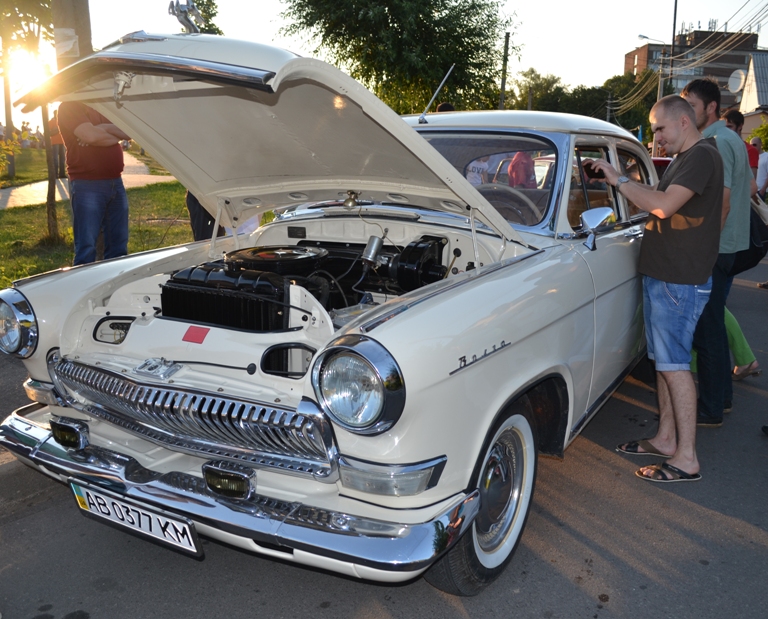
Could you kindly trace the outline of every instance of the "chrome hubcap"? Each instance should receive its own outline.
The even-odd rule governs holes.
[[[484,552],[492,552],[504,542],[517,514],[524,481],[524,448],[522,439],[516,428],[507,428],[499,437],[491,448],[481,471],[479,489],[481,501],[480,510],[475,522],[475,530],[478,544]]]

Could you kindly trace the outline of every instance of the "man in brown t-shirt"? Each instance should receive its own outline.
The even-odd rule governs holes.
[[[128,203],[121,176],[123,168],[123,153],[120,141],[130,138],[101,114],[79,102],[63,102],[58,109],[59,128],[66,147],[66,161],[71,193],[70,200],[73,213],[73,227],[75,247],[74,266],[96,261],[96,242],[102,226],[104,233],[104,258],[110,258],[127,255],[128,227]]]
[[[606,161],[598,160],[591,165],[605,174],[607,182],[641,209],[649,213],[640,254],[639,271],[643,276],[644,315],[649,357],[656,361],[658,402],[660,414],[659,427],[655,437],[618,445],[618,451],[635,455],[653,455],[670,458],[665,462],[643,467],[636,472],[637,476],[655,482],[695,481],[701,478],[695,446],[697,406],[696,390],[690,369],[693,334],[699,317],[709,298],[712,269],[718,257],[723,195],[723,164],[716,147],[702,138],[697,128],[694,110],[684,99],[673,94],[658,101],[651,110],[650,119],[659,144],[665,147],[668,154],[677,156],[665,173],[662,181],[654,187],[633,182],[622,176]]]

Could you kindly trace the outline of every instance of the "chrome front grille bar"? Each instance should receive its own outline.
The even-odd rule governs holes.
[[[59,383],[90,404],[84,406],[72,397],[67,400],[69,404],[154,441],[188,453],[220,457],[263,467],[275,468],[299,475],[308,475],[327,482],[335,481],[338,461],[331,427],[325,415],[310,400],[304,400],[297,409],[279,408],[256,402],[165,385],[141,383],[118,373],[62,358],[56,365],[54,372]]]

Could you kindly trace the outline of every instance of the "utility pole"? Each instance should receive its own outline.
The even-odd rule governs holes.
[[[669,75],[670,83],[672,83],[673,77],[673,60],[675,53],[675,34],[676,26],[677,4],[677,0],[674,1],[673,24],[673,30],[672,35],[670,56],[669,69]]]
[[[660,58],[659,71],[659,80],[657,94],[657,101],[661,99],[663,95],[664,77],[664,73],[663,66],[665,54],[665,50],[663,47]],[[654,132],[654,136],[652,146],[652,156],[657,158],[658,154],[658,148],[657,139]],[[670,75],[671,78],[671,72]]]
[[[501,84],[501,89],[499,105],[499,109],[501,110],[505,109],[505,94],[507,71],[508,54],[510,37],[510,32],[505,33],[505,38],[503,60]]]

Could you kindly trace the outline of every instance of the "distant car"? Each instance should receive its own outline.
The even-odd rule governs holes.
[[[627,131],[595,119],[535,112],[491,111],[400,118],[365,88],[330,65],[274,48],[215,36],[135,34],[69,67],[23,99],[28,110],[49,99],[84,101],[128,133],[189,189],[222,226],[233,228],[264,211],[276,211],[276,220],[248,233],[151,251],[31,277],[0,292],[0,350],[23,360],[30,375],[24,386],[33,403],[9,414],[0,427],[0,443],[23,462],[70,487],[82,513],[193,556],[204,554],[198,536],[212,537],[250,552],[374,581],[401,582],[421,575],[451,594],[473,595],[502,573],[519,542],[531,507],[539,452],[559,457],[644,353],[641,289],[636,269],[645,217],[611,187],[584,175],[583,161],[602,157],[651,185],[657,178],[645,149]],[[525,151],[541,171],[537,188],[515,188],[497,182],[474,187],[464,177],[472,162]]]

